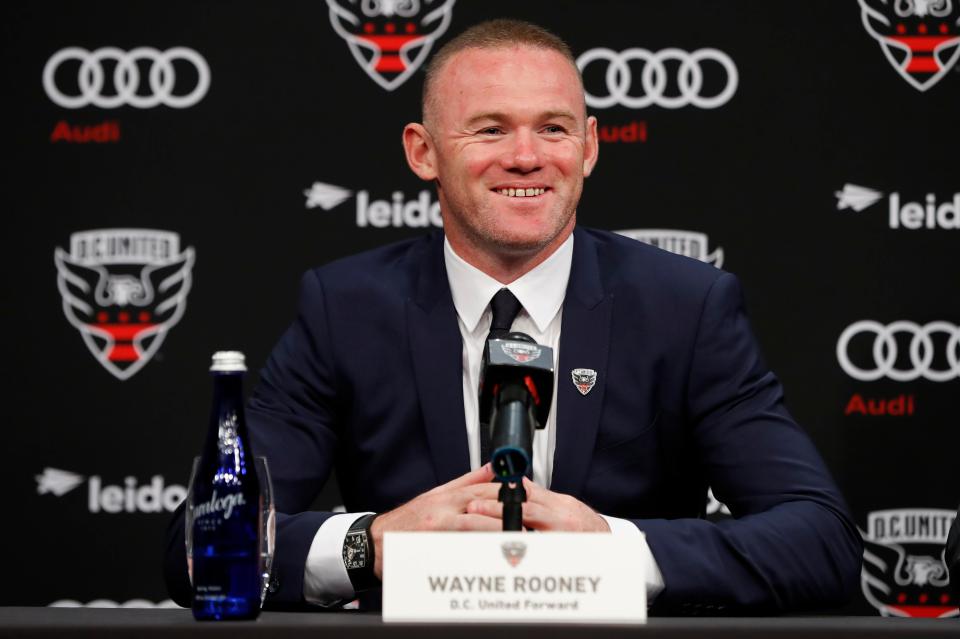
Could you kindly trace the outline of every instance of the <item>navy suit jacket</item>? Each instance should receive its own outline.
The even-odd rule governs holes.
[[[609,233],[577,227],[559,350],[556,448],[551,489],[578,498],[602,514],[631,519],[644,533],[666,583],[652,612],[754,612],[796,609],[844,602],[859,578],[861,542],[841,497],[811,440],[784,409],[781,385],[764,364],[745,315],[737,279],[713,267]],[[444,264],[440,232],[338,261],[304,275],[298,316],[273,351],[247,410],[254,451],[269,458],[280,517],[271,602],[301,603],[305,560],[316,530],[331,513],[307,510],[335,467],[347,510],[384,512],[470,470],[462,393],[462,342]],[[715,524],[703,519],[708,485],[735,517]],[[569,375],[574,367],[597,370],[596,386],[585,396],[576,389]],[[183,557],[174,534],[171,548]]]

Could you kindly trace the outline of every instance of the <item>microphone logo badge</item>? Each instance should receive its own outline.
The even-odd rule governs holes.
[[[511,566],[514,567],[518,566],[524,557],[526,552],[526,543],[519,541],[510,541],[501,543],[501,549],[504,557]]]
[[[581,394],[585,396],[592,390],[595,385],[597,377],[597,373],[595,370],[586,368],[576,368],[571,371],[573,383]]]
[[[501,344],[502,351],[508,356],[519,363],[525,363],[529,361],[535,360],[541,356],[542,351],[539,346],[533,343],[519,342],[506,342]]]

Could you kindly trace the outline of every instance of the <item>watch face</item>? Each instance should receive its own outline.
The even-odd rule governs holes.
[[[367,562],[366,535],[364,531],[348,533],[345,539],[343,549],[343,558],[344,564],[347,570],[362,568],[366,567]]]

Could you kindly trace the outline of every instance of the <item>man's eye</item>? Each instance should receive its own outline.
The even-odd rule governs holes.
[[[502,133],[502,130],[498,127],[486,127],[488,128],[480,129],[480,133],[484,135],[498,135]]]
[[[564,127],[557,125],[549,125],[543,128],[544,132],[549,133],[564,133],[565,131]]]

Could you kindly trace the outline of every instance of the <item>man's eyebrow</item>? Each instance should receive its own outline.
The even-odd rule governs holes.
[[[562,119],[577,120],[576,116],[572,112],[565,110],[558,110],[554,111],[548,111],[541,115],[541,120],[551,120]]]
[[[484,122],[505,122],[511,118],[506,114],[501,112],[484,112],[475,115],[469,118],[466,123],[468,127],[472,127]],[[543,112],[539,115],[538,119],[542,121],[550,120],[565,119],[576,121],[576,117],[572,112],[565,110],[555,110]]]
[[[466,123],[468,127],[471,127],[479,124],[482,122],[501,122],[508,119],[505,114],[498,112],[484,112],[472,116]]]

